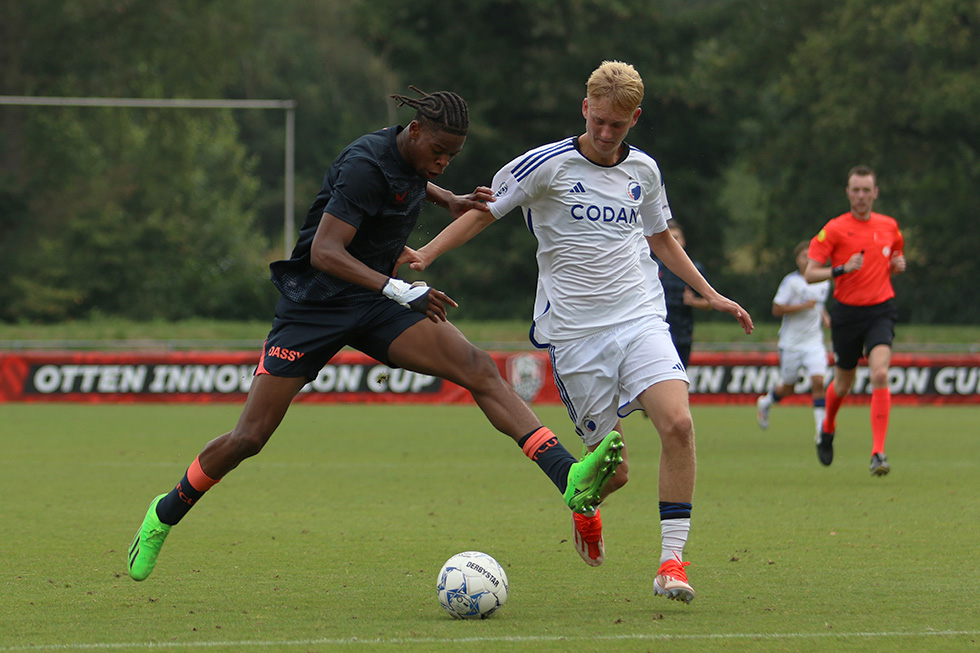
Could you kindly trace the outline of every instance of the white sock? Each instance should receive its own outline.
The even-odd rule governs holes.
[[[672,559],[683,561],[683,552],[688,536],[690,529],[690,518],[683,518],[679,519],[661,520],[662,538],[662,551],[660,560],[660,564]]]
[[[820,431],[825,417],[826,409],[825,407],[814,407],[814,415],[816,426],[816,431],[818,435]]]

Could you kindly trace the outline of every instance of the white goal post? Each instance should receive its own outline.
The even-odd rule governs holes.
[[[293,212],[294,194],[295,126],[295,100],[239,100],[217,99],[155,99],[131,98],[63,97],[20,96],[0,96],[0,105],[35,106],[114,107],[130,108],[217,109],[285,110],[284,181],[285,192],[284,203],[284,238],[285,258],[289,258],[295,237],[295,228]]]

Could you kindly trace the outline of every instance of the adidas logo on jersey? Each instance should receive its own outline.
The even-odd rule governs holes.
[[[571,189],[569,192],[574,194],[577,193],[582,193],[586,192],[586,190],[581,182],[577,182]]]

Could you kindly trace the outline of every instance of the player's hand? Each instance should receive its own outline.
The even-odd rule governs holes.
[[[447,307],[457,308],[458,304],[450,297],[441,291],[432,288],[428,294],[429,302],[428,306],[425,312],[426,316],[433,322],[443,322],[447,321]]]
[[[754,325],[750,314],[737,303],[721,295],[708,300],[711,307],[715,310],[729,313],[735,317],[746,334],[751,334],[754,329]]]
[[[906,259],[903,254],[896,254],[891,257],[890,264],[891,270],[897,273],[905,272],[906,268]]]
[[[476,209],[484,211],[489,211],[487,203],[495,201],[492,190],[484,186],[479,186],[472,192],[465,195],[451,195],[448,201],[448,209],[453,219],[458,218],[467,211],[472,209]]]
[[[412,270],[421,271],[426,269],[428,262],[420,252],[409,247],[405,246],[401,254],[396,261],[393,269],[391,273],[391,277],[395,277],[400,266],[407,263]]]
[[[845,272],[852,272],[861,269],[863,264],[864,250],[861,251],[852,255],[844,265]]]
[[[458,304],[444,293],[428,286],[424,281],[417,281],[411,284],[400,279],[390,278],[382,289],[382,294],[399,304],[424,315],[434,322],[446,321],[447,306],[458,307]]]

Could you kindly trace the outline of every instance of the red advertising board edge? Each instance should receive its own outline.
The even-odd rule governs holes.
[[[52,402],[196,402],[201,403],[242,401],[247,393],[256,364],[255,352],[23,352],[0,352],[0,402]],[[332,360],[296,399],[303,402],[346,403],[473,403],[469,393],[458,385],[431,377],[385,366],[359,352],[343,351]],[[980,354],[917,354],[895,353],[889,379],[894,403],[980,404]],[[778,381],[778,358],[775,352],[693,352],[689,371],[692,403],[749,403]],[[521,396],[532,403],[561,404],[546,353],[538,351],[491,351],[500,370]],[[853,397],[858,401],[868,401],[871,393],[866,367],[859,367]],[[786,400],[788,404],[808,402],[805,382],[797,387],[803,394]]]

